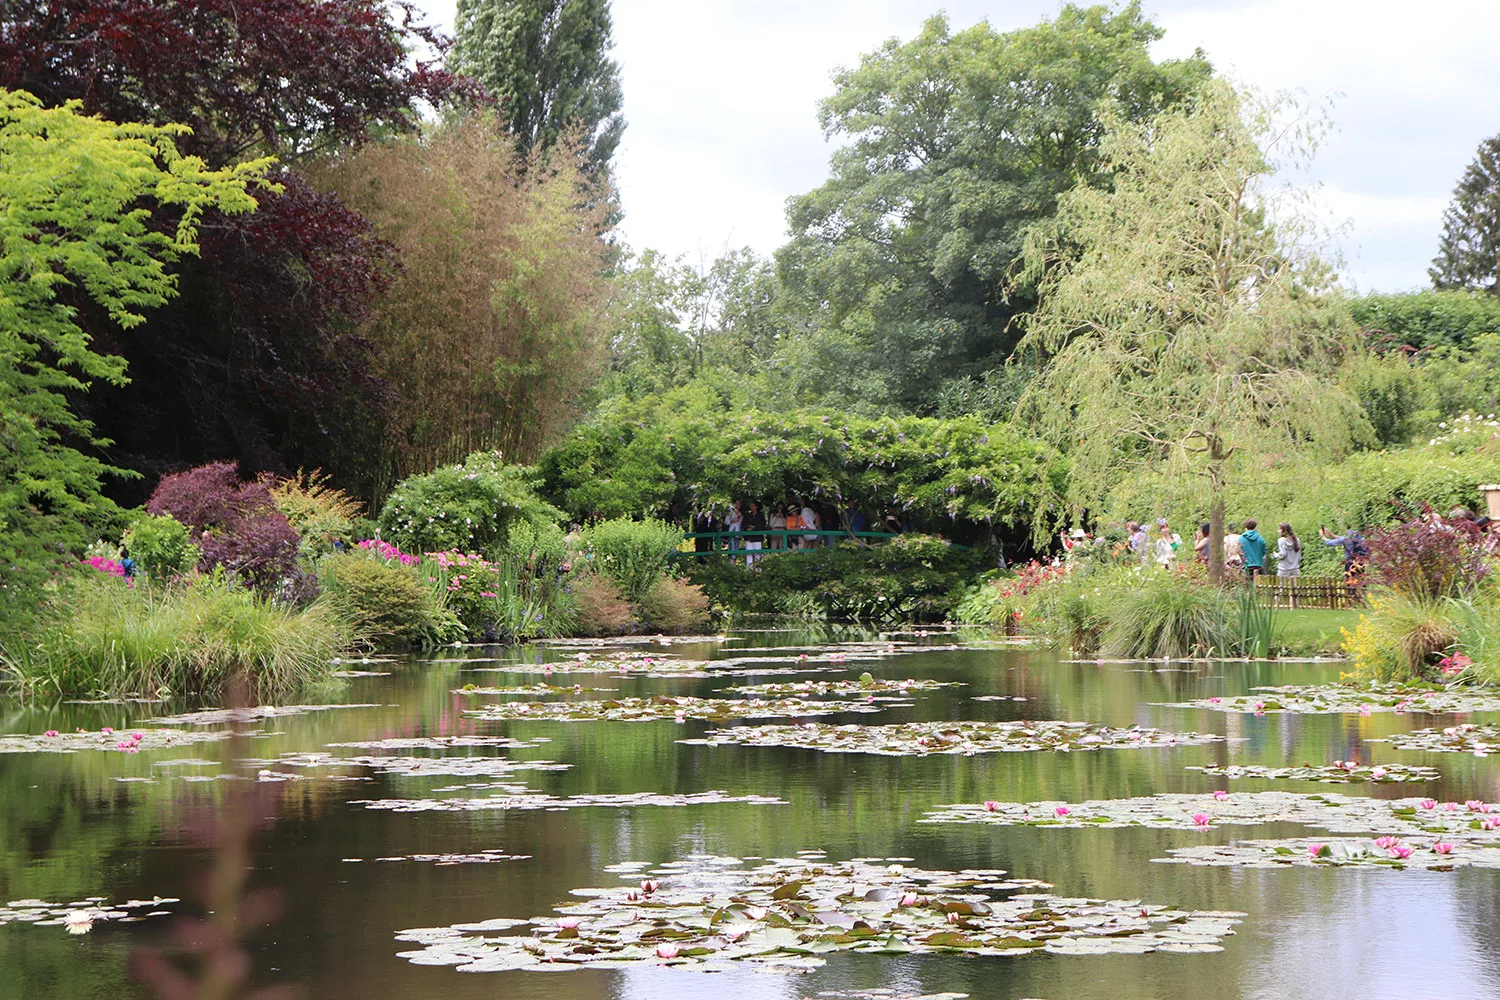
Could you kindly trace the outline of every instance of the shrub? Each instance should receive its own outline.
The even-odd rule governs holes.
[[[169,515],[190,528],[201,552],[199,566],[205,573],[219,566],[245,579],[255,589],[268,593],[295,570],[299,546],[299,536],[273,502],[267,481],[240,482],[234,463],[214,463],[163,478],[147,503],[148,512],[155,515]]]
[[[456,551],[490,552],[502,545],[514,524],[556,524],[564,515],[538,498],[527,469],[505,464],[499,452],[480,452],[469,456],[462,464],[442,467],[430,473],[410,477],[398,484],[384,503],[378,521],[383,538],[410,552]]]
[[[1439,661],[1444,653],[1459,640],[1460,633],[1444,605],[1426,598],[1415,599],[1399,595],[1379,595],[1371,598],[1368,610],[1360,615],[1359,624],[1353,633],[1345,631],[1345,649],[1354,660],[1355,675],[1363,679],[1382,680],[1433,680],[1440,676]]]
[[[572,579],[571,594],[577,606],[577,627],[579,634],[587,636],[606,636],[623,634],[631,628],[635,620],[635,611],[618,584],[610,577],[596,573],[583,573]]]
[[[1151,572],[1144,575],[1139,586],[1119,591],[1110,599],[1108,610],[1109,624],[1104,632],[1103,647],[1113,655],[1135,659],[1179,658],[1207,654],[1224,648],[1228,624],[1234,611],[1231,599],[1219,589],[1198,584],[1175,574]]]
[[[438,589],[419,580],[415,570],[397,560],[390,561],[360,553],[333,555],[320,566],[323,589],[333,606],[374,639],[388,639],[407,645],[431,646],[463,639],[463,629],[456,615],[448,610]]]
[[[185,574],[198,564],[201,554],[198,548],[193,542],[188,527],[170,516],[145,514],[136,518],[122,540],[131,557],[150,580],[161,582],[167,582]]]
[[[1370,533],[1370,565],[1375,581],[1408,598],[1429,600],[1472,593],[1492,568],[1482,546],[1482,532],[1469,520],[1443,520],[1426,507],[1425,515]]]
[[[335,541],[354,538],[355,525],[363,516],[363,505],[344,491],[331,486],[326,476],[319,470],[308,472],[300,469],[295,476],[281,481],[270,487],[272,500],[300,537],[304,555],[313,556],[333,551]]]
[[[595,569],[617,581],[628,600],[639,601],[654,583],[666,575],[669,559],[684,537],[681,530],[663,521],[652,519],[641,521],[613,519],[591,526],[585,534],[585,542],[592,551]]]
[[[655,582],[644,594],[639,604],[640,614],[648,629],[670,634],[682,634],[700,630],[708,625],[710,618],[710,603],[707,594],[699,587],[685,580],[672,577],[663,577]]]
[[[28,654],[10,657],[9,667],[23,686],[33,691],[60,694],[164,694],[218,697],[229,684],[243,684],[252,698],[279,697],[330,679],[333,659],[362,639],[360,631],[325,600],[299,610],[279,606],[219,572],[180,587],[126,586],[119,580],[99,574],[86,574],[69,581],[48,604],[28,636]]]

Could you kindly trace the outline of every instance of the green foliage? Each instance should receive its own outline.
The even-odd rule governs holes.
[[[123,537],[123,543],[138,566],[150,581],[165,583],[190,572],[198,563],[201,551],[192,540],[189,528],[167,515],[151,515],[143,513],[137,516]]]
[[[333,658],[348,651],[361,637],[359,630],[323,599],[301,610],[279,606],[219,574],[199,578],[189,585],[164,588],[126,582],[104,574],[86,573],[69,580],[50,601],[26,641],[24,650],[8,649],[7,666],[26,690],[41,694],[74,695],[172,694],[218,698],[229,683],[244,683],[251,698],[278,698],[330,679]]]
[[[1448,347],[1467,348],[1483,333],[1500,333],[1500,297],[1466,290],[1453,289],[1395,293],[1373,293],[1355,298],[1350,303],[1351,314],[1356,322],[1367,331],[1373,344],[1378,347],[1405,345],[1420,349],[1431,349]]]
[[[635,610],[617,583],[610,577],[600,573],[583,572],[574,577],[570,589],[572,598],[576,605],[578,635],[603,636],[618,635],[629,631],[635,622]]]
[[[1099,160],[1099,102],[1112,95],[1128,121],[1144,121],[1184,99],[1211,71],[1203,57],[1155,63],[1148,50],[1162,32],[1132,2],[1119,9],[1065,5],[1054,20],[1002,34],[985,22],[955,33],[941,14],[928,20],[912,41],[891,41],[835,75],[835,93],[820,105],[819,124],[836,146],[828,182],[788,204],[792,241],[777,253],[783,282],[814,316],[816,334],[791,339],[777,372],[805,382],[803,402],[869,413],[872,404],[927,410],[949,378],[977,375],[1005,357],[1015,342],[1008,322],[1029,299],[1002,295],[1028,226],[1052,216],[1057,197],[1079,180],[1107,188],[1110,168]]]
[[[1381,446],[1407,444],[1425,425],[1425,405],[1429,397],[1427,372],[1409,359],[1404,352],[1393,351],[1385,354],[1362,353],[1350,364],[1342,378],[1343,385],[1357,400]]]
[[[11,586],[46,575],[44,552],[61,546],[77,550],[103,530],[117,530],[120,509],[100,492],[101,477],[121,473],[95,457],[92,426],[73,411],[68,394],[85,392],[94,380],[121,386],[127,381],[123,359],[97,353],[76,320],[84,298],[122,328],[141,324],[146,310],[166,302],[177,290],[167,265],[196,250],[197,226],[205,212],[245,213],[256,206],[246,186],[263,178],[269,161],[259,160],[218,171],[208,170],[200,159],[180,155],[174,141],[183,127],[117,124],[81,115],[78,101],[47,109],[28,93],[0,90],[0,442],[0,572]],[[177,225],[162,228],[152,206],[176,206]],[[34,590],[20,599],[35,602]]]
[[[1428,272],[1435,286],[1440,289],[1484,290],[1500,296],[1500,134],[1481,141],[1472,163],[1467,167],[1454,192],[1453,199],[1444,216],[1444,231],[1440,241],[1438,254]]]
[[[690,578],[711,596],[714,603],[735,613],[780,614],[844,621],[902,622],[951,620],[970,584],[989,559],[989,552],[960,549],[932,536],[906,534],[890,541],[867,546],[847,543],[804,551],[773,553],[763,556],[752,570],[714,557],[689,566]]]
[[[356,524],[363,516],[363,506],[346,492],[333,486],[321,470],[299,470],[295,476],[281,481],[270,487],[270,494],[277,508],[287,519],[300,538],[304,557],[312,557],[333,551],[335,541],[354,541]]]
[[[462,464],[442,467],[428,474],[412,476],[398,484],[387,499],[378,520],[383,537],[407,552],[459,551],[480,553],[503,545],[513,525],[555,523],[563,514],[537,497],[529,470],[505,463],[499,452],[481,452],[470,455]]]
[[[950,524],[956,520],[1030,526],[1038,536],[1050,531],[1049,507],[1064,485],[1064,466],[1053,451],[1007,425],[987,425],[970,416],[947,420],[914,417],[867,419],[844,414],[742,410],[723,398],[708,398],[689,387],[651,402],[615,405],[594,421],[576,428],[569,440],[541,459],[539,469],[546,493],[578,518],[666,512],[674,503],[681,509],[723,509],[740,498],[823,497],[861,508],[874,518],[891,506],[920,522]]]
[[[1028,270],[1038,279],[1041,305],[1029,319],[1024,347],[1047,362],[1023,404],[1038,428],[1069,455],[1068,495],[1075,508],[1100,509],[1111,491],[1134,474],[1159,472],[1171,480],[1203,479],[1200,508],[1214,524],[1211,570],[1221,566],[1222,512],[1231,480],[1262,477],[1269,456],[1279,465],[1322,464],[1371,434],[1357,403],[1332,377],[1354,342],[1353,327],[1322,263],[1301,249],[1295,221],[1270,224],[1256,196],[1275,170],[1259,143],[1298,134],[1275,131],[1275,108],[1253,106],[1225,83],[1206,84],[1186,111],[1167,112],[1145,127],[1109,111],[1101,161],[1116,173],[1112,190],[1081,184],[1063,197],[1054,230],[1037,233],[1027,251]]]
[[[345,617],[377,643],[393,643],[404,646],[434,646],[465,638],[462,626],[446,605],[443,591],[426,583],[413,568],[365,553],[331,554],[319,566],[320,583],[327,600]]]
[[[1386,681],[1399,680],[1436,680],[1439,676],[1438,660],[1460,637],[1453,619],[1454,604],[1387,593],[1372,597],[1367,611],[1360,615],[1358,628],[1346,635],[1345,649],[1354,659],[1355,673],[1359,678]],[[1484,623],[1470,621],[1468,634],[1473,638]]]
[[[640,601],[651,587],[666,574],[669,559],[683,539],[683,533],[680,529],[659,520],[634,521],[622,518],[605,521],[590,527],[585,534],[585,543],[592,554],[593,565],[596,571],[613,578],[630,601]]]
[[[1237,597],[1239,633],[1238,652],[1247,657],[1262,658],[1270,656],[1274,650],[1273,642],[1276,634],[1276,623],[1278,615],[1273,602],[1261,600],[1256,588],[1249,586],[1240,587]]]
[[[580,130],[588,142],[587,155],[597,169],[606,170],[624,130],[619,66],[607,56],[613,44],[609,0],[458,0],[451,65],[455,71],[474,78],[504,107],[509,132],[517,137],[524,151],[551,149],[567,131]]]
[[[1456,648],[1473,661],[1469,669],[1473,679],[1485,684],[1500,685],[1500,604],[1493,586],[1467,598],[1448,598],[1442,606],[1456,636]]]
[[[1205,655],[1215,650],[1223,650],[1235,609],[1232,599],[1221,590],[1172,573],[1148,572],[1137,587],[1121,590],[1110,599],[1108,610],[1109,623],[1104,633],[1103,646],[1111,655],[1142,659],[1179,658]]]
[[[647,630],[673,634],[699,632],[707,626],[710,620],[710,601],[703,589],[690,582],[666,575],[653,583],[642,596],[639,602],[639,612]]]

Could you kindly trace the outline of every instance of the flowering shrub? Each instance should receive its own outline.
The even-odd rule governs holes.
[[[335,554],[321,565],[323,588],[333,604],[363,631],[377,639],[392,639],[401,644],[431,646],[462,639],[465,633],[456,616],[447,606],[442,594],[419,577],[413,563],[396,558],[388,560],[362,553]]]
[[[358,547],[377,556],[387,562],[398,562],[404,566],[415,566],[421,562],[421,557],[413,554],[403,553],[396,545],[377,539],[366,539],[358,543]]]
[[[684,537],[681,530],[660,520],[633,521],[626,519],[614,519],[595,525],[587,531],[586,540],[593,554],[595,570],[616,580],[630,600],[639,601],[654,583],[666,575],[669,559]]]
[[[119,561],[100,556],[91,556],[82,561],[98,572],[124,579],[126,575],[123,564]]]
[[[472,454],[463,464],[444,467],[424,475],[413,476],[396,485],[379,514],[381,535],[407,551],[437,551],[488,552],[505,542],[511,525],[519,522],[556,524],[564,515],[538,497],[526,469],[505,463],[498,452]]]
[[[1354,659],[1354,676],[1362,680],[1433,680],[1447,675],[1442,663],[1454,664],[1451,656],[1444,658],[1443,654],[1459,641],[1459,631],[1447,606],[1429,600],[1408,598],[1398,594],[1371,597],[1367,611],[1361,614],[1355,631],[1343,630],[1345,651]]]
[[[1445,520],[1436,516],[1427,508],[1422,516],[1371,533],[1368,539],[1371,569],[1377,582],[1404,596],[1412,598],[1437,598],[1470,594],[1491,571],[1491,564],[1482,547],[1480,530],[1469,520]]]
[[[131,556],[148,578],[154,581],[167,581],[187,573],[199,562],[200,554],[186,525],[167,515],[145,515],[136,519],[125,535],[123,541]]]
[[[242,577],[255,589],[268,593],[297,568],[299,536],[273,502],[266,478],[241,483],[234,463],[215,463],[164,477],[146,505],[152,515],[168,515],[187,526],[201,551],[199,567],[206,572],[219,566]]]

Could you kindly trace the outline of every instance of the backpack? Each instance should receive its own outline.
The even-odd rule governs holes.
[[[1352,544],[1351,551],[1352,556],[1356,558],[1368,558],[1371,551],[1367,541],[1361,536],[1357,534],[1351,534],[1351,540]]]

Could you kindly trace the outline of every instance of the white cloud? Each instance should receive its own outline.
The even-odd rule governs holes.
[[[893,36],[910,38],[942,0],[699,0],[615,0],[613,11],[629,126],[616,162],[629,242],[695,258],[746,243],[766,253],[785,239],[785,198],[812,189],[826,177],[829,148],[816,125],[816,103],[831,92],[830,73]],[[1201,46],[1221,70],[1264,91],[1302,90],[1315,97],[1341,92],[1333,112],[1336,125],[1312,171],[1333,214],[1352,223],[1342,242],[1352,282],[1362,289],[1401,289],[1421,285],[1436,245],[1441,209],[1481,138],[1500,132],[1500,62],[1492,54],[1500,16],[1495,0],[1436,0],[1419,6],[1389,0],[1147,0],[1167,35],[1157,48],[1158,57],[1182,56]],[[1028,24],[1055,13],[1057,4],[1040,0],[952,0],[944,5],[956,27],[987,17],[1000,30]],[[443,24],[452,24],[453,0],[423,0],[422,5]]]

